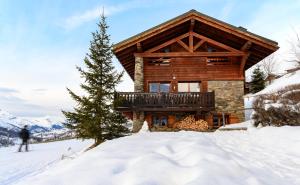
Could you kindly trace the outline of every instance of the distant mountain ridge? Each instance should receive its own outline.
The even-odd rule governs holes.
[[[20,130],[27,124],[29,131],[30,129],[31,137],[35,140],[43,141],[48,139],[62,137],[67,137],[70,132],[70,130],[64,127],[62,120],[58,119],[48,116],[36,118],[22,117],[17,117],[4,110],[0,109],[0,147],[3,146],[12,145],[18,143],[19,134]]]
[[[31,132],[32,133],[46,132],[50,131],[64,128],[62,120],[55,119],[48,116],[36,118],[29,118],[17,117],[4,110],[0,109],[0,127],[5,128],[8,130],[17,131],[24,127],[26,124]]]

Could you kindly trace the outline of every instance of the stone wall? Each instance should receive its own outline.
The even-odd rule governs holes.
[[[143,58],[141,57],[135,57],[135,65],[134,82],[134,92],[144,92],[144,80],[143,67],[144,69]],[[142,127],[143,123],[145,119],[144,116],[144,112],[138,110],[133,112],[133,128],[132,132],[138,132]]]
[[[244,93],[244,81],[208,81],[208,91],[215,91],[215,101],[216,111],[219,112],[223,112],[232,114],[231,118],[231,122],[240,122],[244,121],[244,110],[232,111],[238,109],[243,109],[244,107],[244,101],[243,97]]]
[[[143,58],[141,57],[135,57],[135,65],[134,82],[134,91],[137,92],[143,92],[144,90],[144,78],[143,69],[144,67],[143,62]]]

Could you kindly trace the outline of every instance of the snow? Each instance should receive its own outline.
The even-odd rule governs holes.
[[[250,127],[253,127],[253,121],[251,120],[247,120],[249,121],[242,122],[242,123],[230,124],[223,126],[219,128],[221,130],[225,128],[226,129],[246,129]]]
[[[241,185],[239,184],[252,185],[262,185],[287,184],[291,185],[300,184],[300,139],[299,135],[300,131],[300,127],[293,127],[286,126],[282,127],[266,127],[258,129],[254,128],[246,131],[217,131],[213,133],[205,133],[181,131],[182,132],[145,132],[105,142],[97,147],[79,155],[71,160],[63,160],[51,165],[47,169],[40,170],[18,181],[17,185],[26,185],[30,184],[39,185],[51,185],[55,184],[64,185],[97,185],[101,184],[110,185],[187,185],[210,184],[216,185],[220,184]],[[25,153],[12,155],[8,160],[4,160],[7,164],[1,164],[1,169],[6,172],[11,170],[11,167],[7,167],[8,162],[15,161],[21,171],[23,166],[19,160]],[[31,161],[24,162],[26,164],[36,160],[33,156]],[[15,155],[19,155],[18,159]]]
[[[0,148],[0,184],[3,185],[11,184],[15,183],[25,177],[33,175],[41,172],[46,170],[56,163],[60,161],[63,155],[68,156],[76,154],[83,149],[87,148],[88,146],[92,144],[92,140],[87,140],[83,141],[73,139],[75,140],[70,140],[55,142],[39,144],[35,144],[29,145],[29,152],[17,152],[19,146]]]
[[[286,86],[291,85],[300,84],[300,70],[297,71],[289,74],[287,74],[285,75],[280,78],[276,79],[273,83],[267,86],[266,88],[259,92],[255,94],[248,94],[244,96],[244,100],[245,108],[251,108],[253,102],[257,96],[265,94],[271,94],[279,90],[280,90]],[[245,110],[245,116],[246,120],[250,119],[250,115],[251,115],[253,111],[251,110]],[[297,90],[293,90],[293,92],[297,92]],[[267,105],[266,108],[269,108],[269,105]],[[279,105],[275,105],[274,103],[274,106],[281,106]]]
[[[269,94],[273,92],[277,91],[289,85],[300,84],[300,70],[297,71],[293,73],[287,74],[278,79],[274,80],[274,82],[261,91],[255,94],[256,95]]]
[[[150,132],[149,131],[149,129],[147,121],[144,121],[142,127],[139,132],[140,133]]]

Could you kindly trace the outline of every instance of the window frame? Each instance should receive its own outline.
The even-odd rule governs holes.
[[[190,93],[197,92],[201,92],[201,81],[179,81],[177,84],[178,93],[179,92],[185,92]],[[179,84],[181,83],[185,83],[189,86],[188,87],[187,91],[179,91]],[[199,86],[199,91],[191,91],[190,83],[191,84],[192,83],[197,83]]]
[[[151,122],[152,126],[167,127],[168,125],[168,119],[169,119],[168,115],[152,115],[151,118]],[[163,126],[162,122],[165,121],[166,121]]]
[[[154,81],[155,82],[152,81],[150,82],[148,82],[148,92],[153,93],[170,93],[171,91],[171,82],[168,82],[164,81],[160,82]],[[169,85],[168,92],[162,92],[161,89],[161,84],[168,84]],[[158,84],[158,92],[151,92],[151,87],[150,89],[151,84]]]

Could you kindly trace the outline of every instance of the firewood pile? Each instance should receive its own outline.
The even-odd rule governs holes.
[[[190,115],[186,117],[183,120],[179,121],[174,124],[173,128],[184,130],[203,131],[207,131],[209,129],[208,124],[207,122],[201,119],[196,121],[193,115]]]

